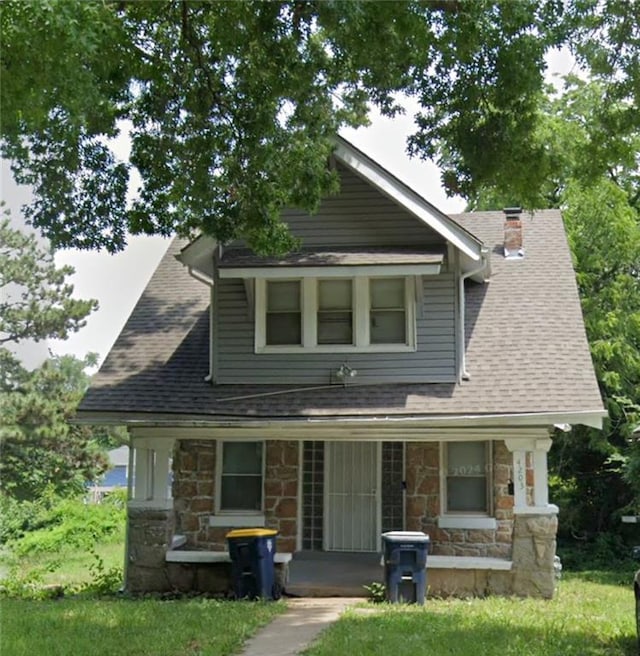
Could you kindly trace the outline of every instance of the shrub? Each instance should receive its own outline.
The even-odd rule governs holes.
[[[121,539],[124,530],[126,513],[121,494],[108,495],[102,504],[86,504],[82,498],[60,499],[49,507],[45,504],[39,508],[31,523],[36,528],[11,541],[9,545],[15,555],[22,556],[57,552],[64,548],[72,547],[90,549],[96,542],[111,539]]]

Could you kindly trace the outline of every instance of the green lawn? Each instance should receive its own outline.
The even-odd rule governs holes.
[[[343,653],[358,656],[480,656],[637,656],[633,595],[629,576],[594,574],[590,575],[568,575],[561,583],[558,595],[553,601],[498,598],[463,600],[429,600],[424,607],[383,605],[351,609],[321,637],[320,641],[305,652],[305,656],[335,656]],[[619,584],[621,578],[627,581],[626,585]]]
[[[637,656],[631,572],[596,572],[566,575],[553,601],[494,598],[465,600],[429,600],[424,607],[364,603],[350,610],[304,654],[312,656]],[[4,656],[30,656],[35,653],[50,656],[110,656],[121,653],[131,656],[218,656],[237,653],[248,636],[285,608],[284,602],[253,603],[194,599],[163,601],[155,599],[94,599],[69,597],[60,600],[40,601],[0,600],[0,653]]]
[[[1,621],[0,648],[1,656],[30,656],[41,654],[49,656],[113,656],[120,653],[129,656],[221,656],[236,653],[247,638],[285,608],[283,604],[270,602],[237,602],[196,599],[174,601],[142,600],[93,600],[69,598],[55,601],[0,600]]]

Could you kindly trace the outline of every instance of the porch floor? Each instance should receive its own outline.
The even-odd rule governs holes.
[[[367,597],[368,593],[363,586],[376,582],[382,582],[384,577],[384,569],[380,564],[380,553],[325,552],[301,551],[294,554],[289,564],[289,580],[286,586],[286,593],[293,596],[310,597]]]

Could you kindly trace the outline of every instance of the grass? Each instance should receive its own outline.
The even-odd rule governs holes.
[[[200,599],[161,601],[154,599],[135,600],[121,599],[94,600],[69,598],[55,601],[2,600],[0,604],[1,616],[0,652],[4,656],[31,656],[36,653],[51,656],[112,656],[117,653],[132,656],[224,656],[236,653],[247,638],[285,608],[284,604],[271,602],[235,602]]]
[[[634,604],[630,574],[623,577],[620,573],[583,573],[566,576],[560,586],[557,597],[551,601],[527,599],[497,598],[462,600],[429,600],[424,607],[381,604],[351,609],[321,636],[320,641],[303,653],[307,656],[334,656],[338,654],[356,654],[360,656],[422,656],[474,656],[480,653],[484,656],[636,656],[638,651],[635,633]],[[622,577],[627,582],[624,586],[617,583]]]

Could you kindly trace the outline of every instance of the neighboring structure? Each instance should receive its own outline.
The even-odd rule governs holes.
[[[570,256],[559,212],[491,212],[446,216],[349,143],[338,138],[333,163],[341,178],[341,193],[325,200],[313,218],[291,209],[282,214],[302,243],[302,251],[280,259],[256,257],[240,243],[221,245],[204,236],[189,244],[173,242],[80,406],[81,422],[127,424],[135,454],[135,488],[130,502],[127,587],[131,590],[160,590],[186,584],[171,565],[173,544],[179,539],[196,561],[204,551],[224,552],[226,531],[237,526],[268,526],[278,529],[280,552],[376,552],[382,531],[421,530],[432,536],[429,582],[431,592],[553,596],[557,508],[548,501],[547,458],[554,427],[577,423],[600,427],[604,412],[590,358]],[[166,481],[172,457],[173,496],[167,499]]]
[[[89,494],[93,502],[100,502],[106,494],[117,489],[126,489],[128,485],[129,453],[129,447],[125,445],[109,451],[108,455],[110,467],[101,478],[89,487]]]

